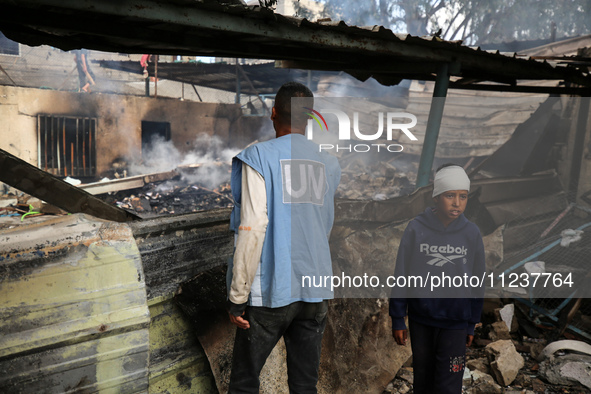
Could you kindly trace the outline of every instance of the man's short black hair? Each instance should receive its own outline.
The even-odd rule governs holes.
[[[276,110],[276,115],[281,123],[298,127],[304,127],[309,115],[304,114],[307,112],[303,107],[313,108],[314,103],[313,94],[309,88],[300,83],[294,81],[283,84],[275,96],[275,102],[274,106]],[[291,107],[291,98],[295,97],[307,98],[309,99],[303,100],[304,104],[301,111],[297,111],[292,114]]]

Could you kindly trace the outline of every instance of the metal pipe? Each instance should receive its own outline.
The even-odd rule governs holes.
[[[236,104],[240,104],[241,89],[241,85],[239,71],[239,65],[238,58],[235,59],[236,63],[236,85],[235,102]]]
[[[95,174],[92,169],[96,167],[96,163],[94,163],[95,165],[93,168],[93,160],[96,160],[96,154],[93,159],[92,151],[92,147],[93,133],[96,128],[96,120],[92,118],[91,126],[89,130],[89,148],[88,146],[89,152],[89,159],[90,175],[95,175]]]
[[[154,97],[157,98],[158,96],[158,63],[159,57],[158,55],[154,55],[155,69],[154,82],[155,80],[155,86],[154,93],[155,91]]]
[[[449,82],[449,64],[445,63],[441,65],[437,75],[426,129],[417,178],[416,188],[420,188],[429,184],[430,176],[433,164],[437,143]]]
[[[37,152],[37,167],[41,169],[42,163],[41,154],[42,150],[41,143],[42,140],[41,135],[41,115],[37,115],[37,142],[38,140],[37,147],[38,151]]]
[[[193,84],[190,85],[193,87],[193,88],[196,94],[199,99],[200,102],[204,102],[203,101],[200,95],[197,90],[196,86]]]

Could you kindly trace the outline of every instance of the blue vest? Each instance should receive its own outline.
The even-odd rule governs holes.
[[[240,220],[242,162],[247,164],[262,175],[265,181],[267,200],[267,213],[269,220],[265,236],[260,263],[249,295],[249,306],[281,307],[297,301],[316,302],[331,298],[330,279],[328,287],[315,287],[308,284],[318,283],[318,278],[332,275],[332,265],[328,241],[334,218],[334,195],[340,180],[341,173],[337,158],[325,153],[319,153],[319,147],[301,134],[291,134],[250,146],[233,158],[231,184],[235,204],[231,217],[230,229],[237,233]],[[230,282],[232,267],[231,262],[228,268]],[[307,280],[315,276],[317,281]]]

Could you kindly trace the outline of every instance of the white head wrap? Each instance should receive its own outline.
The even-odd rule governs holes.
[[[434,181],[433,198],[447,191],[454,190],[470,190],[470,180],[462,167],[453,165],[443,168],[436,173]]]

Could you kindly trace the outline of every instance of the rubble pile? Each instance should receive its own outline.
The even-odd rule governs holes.
[[[66,215],[66,212],[52,205],[46,203],[38,199],[11,187],[0,184],[0,217],[10,218],[13,217],[23,222],[28,219],[35,217],[46,215]],[[5,223],[0,225],[0,228],[9,225]]]
[[[181,214],[221,208],[233,207],[233,202],[229,183],[224,183],[215,188],[211,189],[196,184],[188,185],[182,181],[170,181],[163,184],[149,184],[140,190],[134,190],[130,192],[118,192],[112,195],[104,195],[104,200],[121,208],[132,211],[141,216],[160,216],[170,214]]]
[[[591,345],[581,340],[569,340],[553,341],[556,336],[555,330],[540,330],[538,339],[521,334],[527,330],[531,331],[531,327],[522,327],[513,313],[515,305],[509,304],[504,307],[494,309],[490,321],[476,328],[474,344],[467,349],[462,393],[468,394],[485,394],[494,393],[515,394],[560,393],[579,394],[591,392]],[[411,357],[398,372],[394,380],[386,387],[384,394],[389,393],[413,394],[413,370]]]
[[[354,156],[350,156],[341,160],[342,172],[341,181],[337,190],[336,197],[340,198],[358,200],[384,200],[402,195],[407,194],[413,191],[416,180],[417,169],[411,164],[406,164],[400,163],[395,165],[390,162],[384,161],[380,161],[367,163]]]

